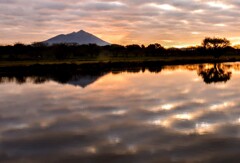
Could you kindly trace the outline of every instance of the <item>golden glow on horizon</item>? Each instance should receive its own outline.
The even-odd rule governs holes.
[[[150,44],[155,43],[159,43],[163,46],[167,48],[173,47],[180,48],[195,46],[197,46],[201,45],[202,40],[207,36],[209,36],[207,34],[203,34],[202,32],[196,31],[189,32],[189,33],[193,38],[189,40],[190,39],[182,38],[169,37],[166,39],[161,39],[161,35],[157,39],[155,35],[151,36],[148,35],[147,37],[150,37],[150,39],[144,39],[144,37],[137,38],[140,36],[137,36],[133,39],[128,39],[132,32],[128,31],[124,31],[123,29],[114,29],[114,27],[110,27],[109,26],[108,31],[100,31],[93,28],[88,30],[84,30],[86,31],[93,34],[102,39],[113,44],[127,45],[134,44],[143,45],[147,46]],[[79,31],[77,30],[71,30],[71,28],[69,28],[66,33],[65,30],[58,30],[54,31],[54,34],[52,34],[41,32],[42,36],[41,34],[42,39],[36,40],[31,36],[38,35],[36,34],[31,34],[25,35],[28,37],[24,37],[18,40],[19,41],[6,40],[6,42],[0,42],[1,45],[7,45],[17,43],[17,42],[29,44],[34,42],[47,40],[47,39],[55,36],[59,34],[60,33],[67,34],[72,32],[73,31]],[[224,35],[209,35],[213,37],[215,36],[220,37],[224,37],[230,40],[232,46],[239,45],[240,43],[240,37],[236,36],[227,37]],[[227,25],[223,24],[217,24],[213,25],[216,26],[220,28],[223,28]],[[188,22],[182,21],[185,25]]]

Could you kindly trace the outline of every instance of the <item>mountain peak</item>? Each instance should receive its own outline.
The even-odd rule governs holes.
[[[86,31],[82,30],[81,30],[76,33],[88,33]]]
[[[100,46],[110,45],[109,44],[109,43],[95,36],[94,35],[83,30],[81,30],[77,32],[73,32],[68,34],[61,34],[49,39],[43,42],[49,44],[49,45],[56,44],[67,43],[65,44],[72,43],[76,43],[80,45],[87,44],[96,44]]]

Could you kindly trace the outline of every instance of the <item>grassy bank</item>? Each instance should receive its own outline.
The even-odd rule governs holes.
[[[148,57],[106,57],[108,56],[102,57],[104,56],[95,57],[75,58],[58,60],[54,59],[50,59],[46,60],[47,59],[26,60],[4,60],[0,61],[0,67],[22,66],[28,66],[38,64],[42,65],[53,64],[77,64],[96,63],[106,63],[111,62],[115,63],[120,62],[158,62],[165,65],[170,64],[185,64],[204,63],[225,62],[233,62],[240,61],[240,55],[234,55],[222,56],[219,58],[214,58],[213,56],[209,55],[191,55],[187,56],[187,55],[183,56],[175,55],[171,55],[173,56],[168,56]]]

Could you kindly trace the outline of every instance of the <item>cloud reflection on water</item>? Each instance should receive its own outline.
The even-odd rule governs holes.
[[[125,72],[118,74],[109,73],[84,89],[70,85],[62,85],[52,81],[39,85],[28,83],[21,85],[10,83],[0,84],[0,93],[0,134],[1,142],[0,161],[8,161],[19,162],[23,161],[38,162],[64,162],[68,161],[97,162],[184,162],[215,162],[219,161],[235,162],[239,160],[240,130],[239,90],[238,85],[240,78],[233,72],[231,80],[226,83],[219,83],[207,85],[200,80],[192,80],[200,77],[195,72],[184,69],[174,71],[166,69],[159,74],[154,74],[147,71],[139,73],[129,73]]]

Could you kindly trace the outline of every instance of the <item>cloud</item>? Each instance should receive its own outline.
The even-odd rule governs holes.
[[[200,44],[201,40],[206,36],[235,37],[240,34],[240,29],[235,27],[240,26],[240,22],[236,21],[240,16],[240,3],[236,0],[221,0],[217,1],[195,0],[191,1],[185,0],[164,0],[160,1],[156,0],[90,0],[72,0],[68,1],[58,0],[43,0],[39,1],[33,0],[2,0],[0,7],[0,36],[2,44],[13,43],[19,41],[27,43],[35,41],[41,41],[61,33],[68,33],[82,29],[97,35],[109,42],[123,44],[141,43],[146,44],[158,42],[166,46],[177,46],[193,44]],[[172,40],[170,42],[161,40]]]
[[[100,2],[94,1],[96,2],[87,2],[81,5],[78,6],[83,8],[81,9],[85,9],[83,10],[87,11],[91,10],[95,12],[97,11],[112,10],[122,9],[122,8],[127,6],[124,3],[115,1],[116,2]]]

